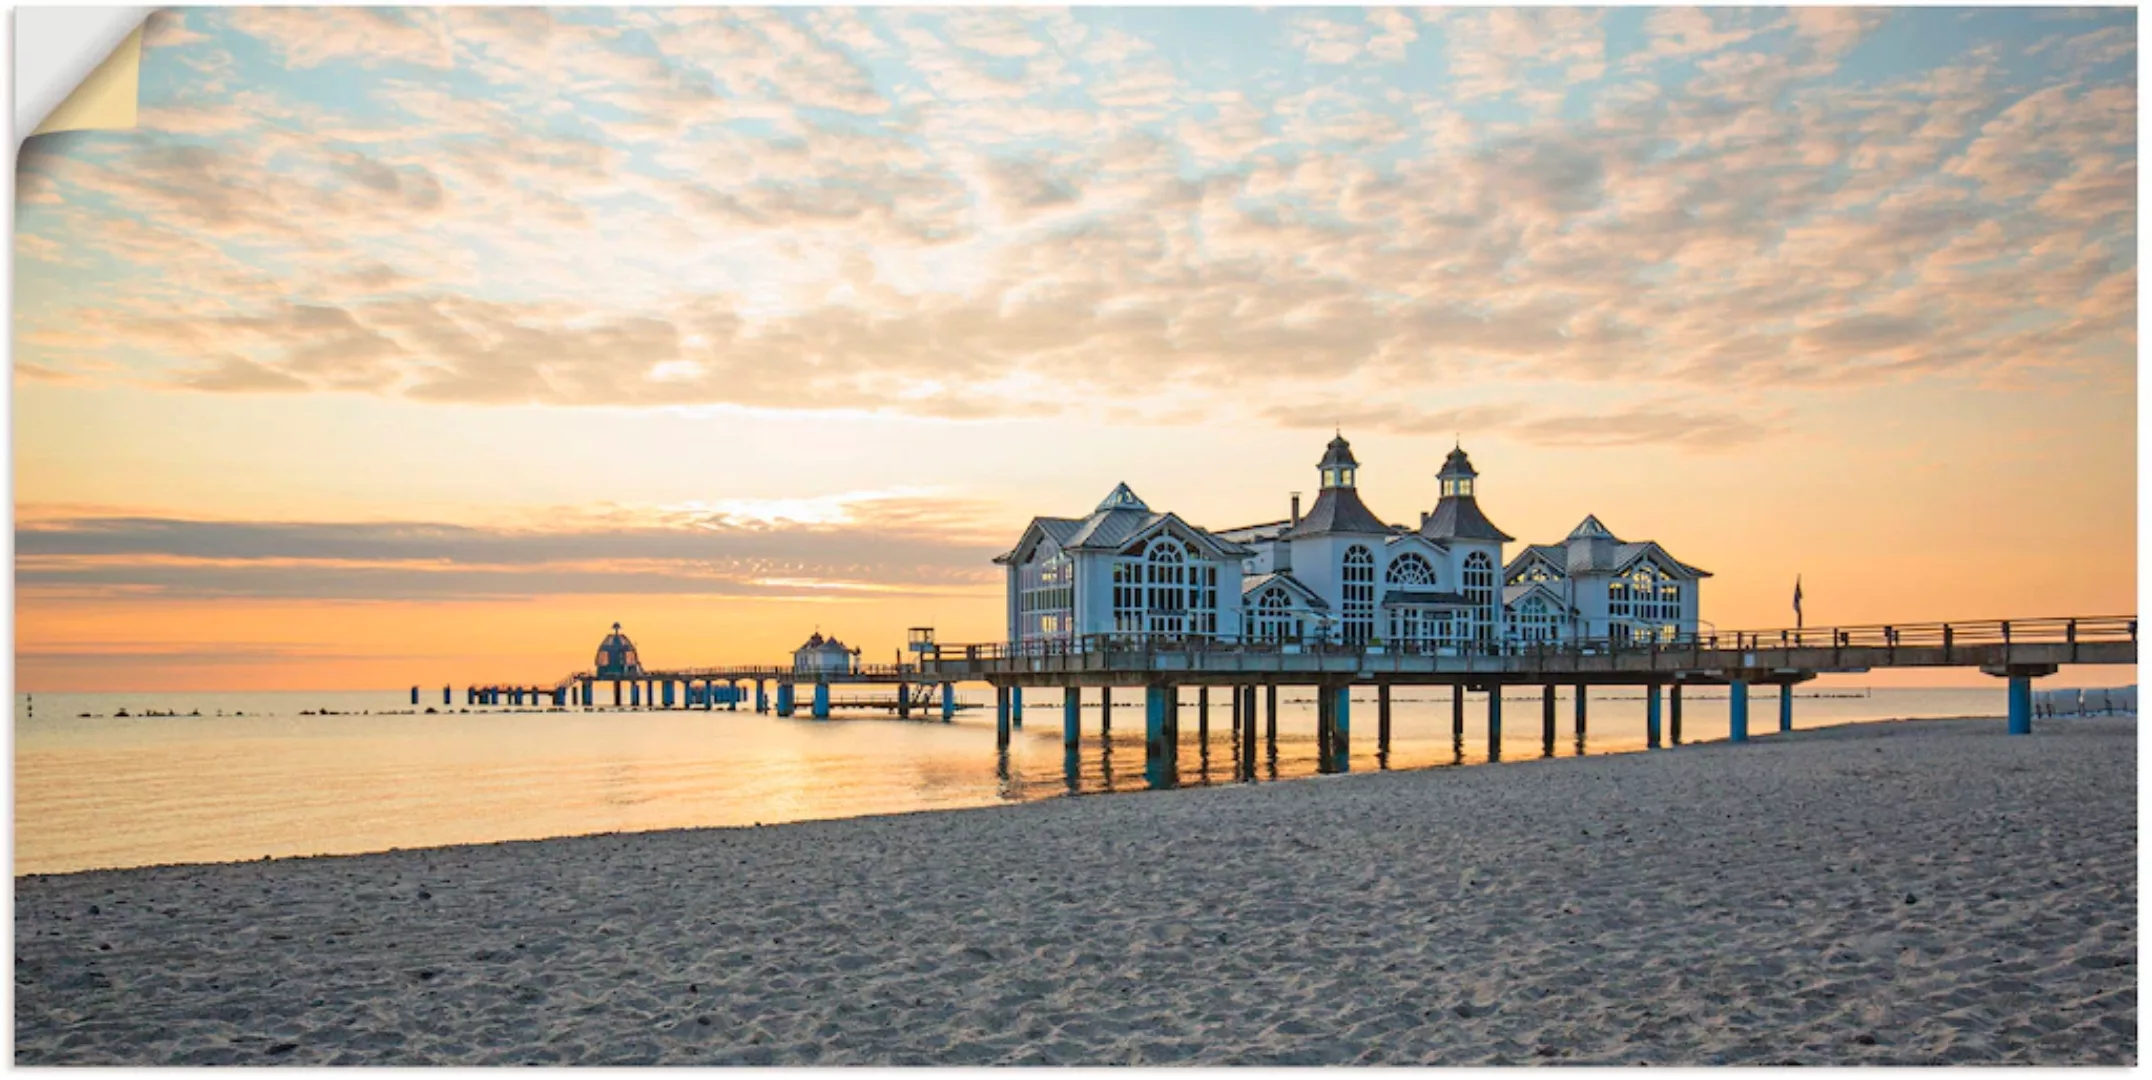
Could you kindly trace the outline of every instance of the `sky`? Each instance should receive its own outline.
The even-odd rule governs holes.
[[[1336,429],[1353,441],[1365,500],[1389,521],[1417,523],[1452,444],[1471,452],[1488,516],[1523,542],[1555,542],[1587,514],[1707,570],[1702,618],[1718,630],[1789,626],[1796,574],[1810,626],[2135,612],[2136,16],[2132,9],[987,8],[813,9],[189,9],[155,15],[144,36],[139,129],[34,137],[18,158],[13,398],[18,689],[337,689],[555,678],[582,667],[616,619],[654,667],[774,661],[817,628],[890,659],[914,624],[955,643],[1001,637],[1001,579],[991,562],[1035,515],[1080,516],[1124,480],[1153,506],[1214,529],[1282,518]]]

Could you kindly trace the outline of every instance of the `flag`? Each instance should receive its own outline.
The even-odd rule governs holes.
[[[1800,575],[1797,574],[1796,584],[1793,596],[1793,607],[1795,611],[1797,620],[1797,629],[1804,626],[1802,607],[1802,592]]]

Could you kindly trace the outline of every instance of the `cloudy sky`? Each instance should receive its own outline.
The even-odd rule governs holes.
[[[1355,442],[1369,504],[1392,521],[1416,522],[1453,439],[1474,454],[1489,515],[1524,541],[1556,540],[1587,513],[1709,570],[1703,616],[1722,629],[1785,625],[1796,572],[1814,623],[2125,612],[2135,608],[2136,20],[2133,10],[1865,9],[278,9],[192,9],[154,18],[144,40],[141,130],[33,138],[18,163],[15,407],[18,679],[24,687],[359,687],[557,676],[583,664],[608,622],[623,620],[653,663],[767,662],[818,625],[887,656],[916,622],[958,641],[999,634],[999,582],[988,562],[1033,514],[1080,515],[1123,479],[1153,504],[1215,528],[1281,518],[1336,426]]]

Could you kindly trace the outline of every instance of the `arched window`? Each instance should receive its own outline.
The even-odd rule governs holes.
[[[1385,575],[1386,583],[1393,586],[1412,587],[1425,587],[1435,585],[1436,578],[1432,567],[1425,558],[1415,552],[1406,552],[1393,559]]]
[[[1146,633],[1179,636],[1187,632],[1186,613],[1188,605],[1188,551],[1178,538],[1162,536],[1152,540],[1145,553],[1145,605],[1147,618]]]
[[[1474,551],[1467,557],[1462,576],[1463,593],[1471,610],[1476,640],[1485,642],[1494,640],[1497,624],[1494,584],[1495,575],[1491,558],[1484,551]]]
[[[1252,637],[1257,641],[1276,642],[1291,640],[1297,637],[1294,618],[1291,611],[1291,599],[1283,587],[1269,586],[1260,591],[1257,597],[1252,625]]]
[[[1524,600],[1511,612],[1510,635],[1513,640],[1525,642],[1543,642],[1557,640],[1557,626],[1555,613],[1540,597],[1534,596]]]
[[[1343,631],[1345,642],[1352,644],[1364,644],[1373,636],[1375,600],[1375,560],[1369,548],[1355,544],[1344,554],[1342,571]]]
[[[1681,582],[1655,563],[1647,558],[1609,584],[1609,614],[1614,636],[1619,640],[1645,639],[1671,640],[1679,635],[1682,602]]]

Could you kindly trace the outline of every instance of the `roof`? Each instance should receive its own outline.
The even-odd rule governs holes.
[[[1300,522],[1282,535],[1283,539],[1298,539],[1334,533],[1370,534],[1387,534],[1392,530],[1367,508],[1355,489],[1349,486],[1323,489],[1314,504]]]
[[[1586,518],[1569,534],[1568,539],[1573,540],[1581,538],[1596,537],[1613,538],[1613,534],[1593,515],[1588,514]]]
[[[1566,603],[1560,595],[1544,583],[1530,583],[1528,584],[1508,585],[1504,587],[1503,601],[1505,608],[1512,607],[1527,596],[1536,592],[1546,601],[1565,614],[1575,614],[1577,610]]]
[[[1438,478],[1459,477],[1476,477],[1477,473],[1470,463],[1468,455],[1457,445],[1446,457],[1441,470],[1437,473]]]
[[[1465,596],[1458,592],[1415,588],[1387,590],[1381,601],[1382,606],[1402,604],[1427,605],[1463,605],[1470,603]]]
[[[1291,520],[1280,520],[1273,522],[1254,524],[1213,531],[1211,535],[1237,543],[1261,542],[1275,540],[1292,526]]]
[[[1296,579],[1288,572],[1279,571],[1250,576],[1243,579],[1242,594],[1244,598],[1253,596],[1264,587],[1274,584],[1284,587],[1298,596],[1306,607],[1315,610],[1328,610],[1328,604],[1322,597]]]
[[[1149,510],[1147,506],[1125,482],[1121,482],[1095,509],[1099,511],[1122,509]]]
[[[1334,467],[1357,467],[1358,463],[1351,453],[1349,443],[1340,434],[1327,444],[1325,453],[1319,464],[1319,469],[1328,469]]]
[[[1653,541],[1625,542],[1612,535],[1595,517],[1588,516],[1563,543],[1529,545],[1508,563],[1505,572],[1514,572],[1525,562],[1534,557],[1543,559],[1565,574],[1614,574],[1625,570],[1647,555],[1654,555],[1671,570],[1698,578],[1713,576],[1709,572],[1676,559]]]
[[[1451,496],[1442,498],[1418,532],[1431,539],[1442,540],[1448,539],[1505,542],[1515,539],[1494,525],[1477,506],[1476,499],[1470,496]]]
[[[1152,512],[1123,482],[1091,514],[1081,519],[1035,517],[1013,549],[993,559],[999,564],[1012,562],[1040,537],[1051,540],[1065,550],[1116,550],[1169,521],[1212,548],[1217,558],[1242,557],[1254,554],[1252,550],[1181,520],[1175,514]]]

